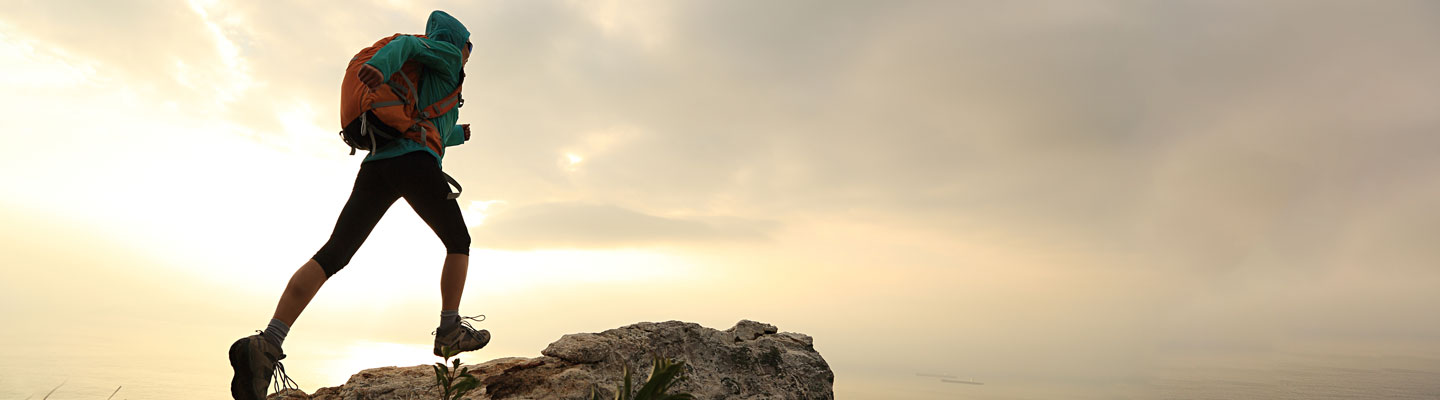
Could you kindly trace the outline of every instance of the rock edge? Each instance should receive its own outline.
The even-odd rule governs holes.
[[[470,372],[483,383],[462,399],[589,399],[592,390],[599,392],[602,398],[612,398],[627,366],[631,369],[635,389],[648,377],[655,357],[666,357],[684,361],[686,378],[672,386],[669,393],[689,393],[700,399],[833,399],[833,373],[813,345],[813,338],[805,334],[779,331],[774,325],[742,319],[735,326],[722,331],[683,321],[642,322],[600,332],[568,334],[550,344],[535,358],[512,357],[496,359],[469,366]],[[310,394],[292,390],[270,395],[269,399],[343,400],[394,399],[427,399],[440,397],[430,364],[408,367],[381,367],[360,371],[341,386],[321,388]]]

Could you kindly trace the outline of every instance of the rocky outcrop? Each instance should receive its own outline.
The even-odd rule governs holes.
[[[655,356],[685,361],[685,379],[672,386],[670,393],[689,393],[700,399],[833,399],[832,387],[834,376],[828,365],[814,348],[812,338],[801,333],[781,332],[773,325],[743,319],[732,328],[722,331],[680,321],[639,323],[598,333],[582,333],[565,335],[545,348],[537,358],[502,358],[471,366],[470,370],[483,384],[464,399],[589,399],[592,389],[611,399],[627,365],[636,388],[648,377]],[[433,370],[427,365],[409,367],[387,367],[364,370],[353,376],[344,385],[320,389],[310,395],[295,391],[272,395],[272,399],[350,400],[375,399],[417,399],[438,398]]]

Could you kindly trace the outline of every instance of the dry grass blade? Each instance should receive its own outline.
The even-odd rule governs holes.
[[[41,399],[43,400],[47,400],[49,397],[51,395],[57,390],[65,384],[68,380],[66,381],[62,381],[62,383],[58,385],[54,388]]]

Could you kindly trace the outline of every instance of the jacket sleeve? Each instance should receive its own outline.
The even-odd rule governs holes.
[[[459,145],[465,143],[464,131],[462,126],[457,124],[458,125],[454,125],[450,135],[445,138],[445,142],[444,144],[446,147]]]
[[[448,76],[457,76],[462,62],[461,54],[458,48],[450,43],[412,36],[404,35],[396,38],[377,51],[367,64],[376,68],[382,73],[384,80],[388,80],[392,74],[400,69],[407,60],[414,60],[429,68]]]

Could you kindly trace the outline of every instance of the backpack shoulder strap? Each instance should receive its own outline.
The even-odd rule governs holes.
[[[430,105],[420,112],[420,117],[427,119],[434,118],[447,113],[458,107],[463,106],[463,99],[461,95],[462,86],[458,85],[450,94]]]

